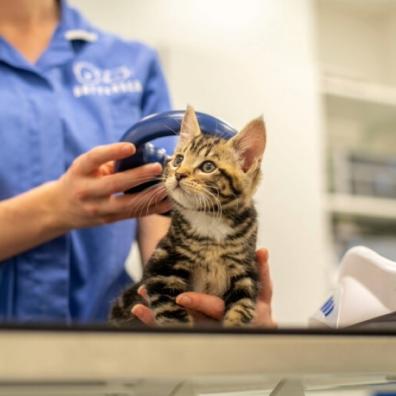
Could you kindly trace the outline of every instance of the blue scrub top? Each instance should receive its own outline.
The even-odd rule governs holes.
[[[48,48],[34,66],[30,64],[0,36],[0,200],[9,198],[60,177],[70,165],[74,158],[98,145],[116,142],[128,128],[142,117],[151,113],[169,110],[170,105],[167,87],[155,51],[140,43],[121,39],[93,27],[76,11],[61,0],[61,19]],[[90,322],[106,320],[111,302],[131,280],[125,271],[125,262],[135,235],[136,221],[129,220],[110,225],[77,230],[10,259],[0,263],[0,321],[22,321]],[[172,152],[172,142],[161,142]]]

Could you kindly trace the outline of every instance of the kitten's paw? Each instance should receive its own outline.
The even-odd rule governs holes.
[[[160,319],[162,320],[156,320],[156,324],[161,327],[178,328],[192,328],[193,326],[193,322],[192,320],[187,322],[178,321],[174,320],[166,320]]]
[[[250,309],[246,310],[242,310],[241,308],[233,308],[226,312],[225,316],[223,320],[223,327],[231,328],[232,327],[250,327],[254,319],[254,310]]]
[[[187,328],[193,328],[193,323],[175,322],[162,322],[156,324],[160,327],[175,328],[182,328],[180,329]]]
[[[192,316],[184,309],[179,308],[176,310],[163,311],[155,315],[155,320],[157,325],[163,327],[175,327],[192,328],[194,324]]]
[[[227,319],[229,320],[224,319],[223,322],[223,327],[228,328],[234,328],[249,327],[251,326],[251,322],[247,323],[242,322],[238,320],[233,320]]]

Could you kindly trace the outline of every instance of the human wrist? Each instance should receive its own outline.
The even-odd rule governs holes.
[[[43,203],[44,222],[47,228],[53,232],[60,235],[64,234],[74,228],[67,210],[67,205],[65,201],[66,197],[62,192],[61,183],[60,179],[55,181],[48,182],[41,186],[42,188],[44,198]]]

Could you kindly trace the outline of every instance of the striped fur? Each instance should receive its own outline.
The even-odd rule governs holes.
[[[265,144],[265,130],[262,120],[254,120],[235,138],[228,140],[201,133],[192,108],[188,108],[184,119],[180,141],[173,157],[164,169],[164,184],[173,203],[172,221],[168,233],[160,242],[144,270],[142,282],[127,291],[117,299],[113,307],[111,318],[112,322],[121,325],[134,323],[130,310],[138,302],[136,291],[139,284],[144,284],[148,294],[148,304],[154,313],[157,325],[166,326],[193,326],[194,320],[190,313],[176,303],[176,296],[186,291],[196,291],[218,296],[225,300],[225,313],[223,325],[230,327],[249,325],[254,318],[256,297],[259,289],[258,275],[255,258],[257,231],[257,215],[251,198],[258,184],[260,173],[260,163]],[[211,164],[202,165],[206,161],[211,161]]]

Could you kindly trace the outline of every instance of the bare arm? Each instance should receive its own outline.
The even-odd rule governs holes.
[[[120,173],[114,173],[114,161],[134,154],[134,146],[127,143],[118,143],[109,145],[97,147],[76,159],[68,170],[59,180],[45,184],[18,196],[0,202],[0,260],[10,257],[63,234],[72,229],[101,225],[124,219],[135,217],[141,213],[142,205],[150,201],[150,206],[144,210],[149,215],[155,213],[161,213],[170,209],[169,203],[163,200],[165,194],[158,189],[130,195],[117,194],[152,178],[162,172],[159,164],[153,164],[147,165]]]
[[[152,215],[146,217],[140,218],[138,222],[138,242],[142,260],[144,264],[148,261],[158,243],[168,231],[170,223],[170,219],[167,217],[159,215]]]
[[[54,183],[48,183],[14,198],[8,199],[0,202],[0,260],[22,252],[67,232],[67,227],[63,226],[58,220],[55,208],[55,203],[56,189]]]

